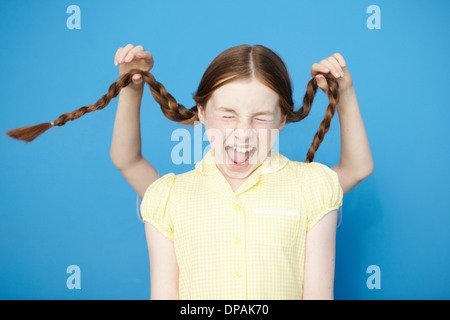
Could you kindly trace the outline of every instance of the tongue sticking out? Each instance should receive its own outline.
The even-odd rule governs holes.
[[[249,157],[249,152],[241,153],[243,152],[238,152],[231,147],[227,147],[227,151],[228,155],[235,163],[236,164],[241,164],[245,162]]]

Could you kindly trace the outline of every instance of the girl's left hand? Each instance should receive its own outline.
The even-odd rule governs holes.
[[[341,54],[336,53],[331,56],[327,58],[322,60],[318,63],[313,63],[311,70],[311,76],[316,78],[318,86],[321,89],[327,94],[328,92],[328,87],[327,82],[325,78],[322,74],[331,73],[337,80],[339,84],[339,91],[344,92],[352,87],[352,79],[350,74],[346,67],[345,61]]]

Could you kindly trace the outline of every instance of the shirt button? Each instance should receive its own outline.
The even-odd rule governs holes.
[[[235,244],[238,245],[241,243],[241,238],[238,236],[236,236],[235,239]]]
[[[241,206],[238,204],[234,203],[233,208],[234,211],[240,211],[241,210]]]
[[[242,274],[240,271],[236,271],[235,273],[235,277],[237,278],[241,278]]]

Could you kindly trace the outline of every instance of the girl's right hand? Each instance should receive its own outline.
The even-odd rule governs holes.
[[[152,55],[150,52],[145,51],[143,47],[139,45],[135,47],[131,44],[129,44],[124,47],[120,47],[115,54],[114,63],[117,66],[119,66],[119,76],[125,74],[131,70],[136,68],[145,71],[150,71],[154,63]],[[141,74],[135,74],[132,78],[132,83],[128,86],[137,89],[143,88],[143,80]]]

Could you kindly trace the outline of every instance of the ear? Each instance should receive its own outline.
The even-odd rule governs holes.
[[[205,120],[204,122],[205,116],[205,110],[202,105],[198,104],[197,103],[198,117],[199,119],[204,126],[205,122]]]
[[[282,115],[282,122],[281,120],[279,131],[281,131],[284,127],[286,123],[287,115]]]

